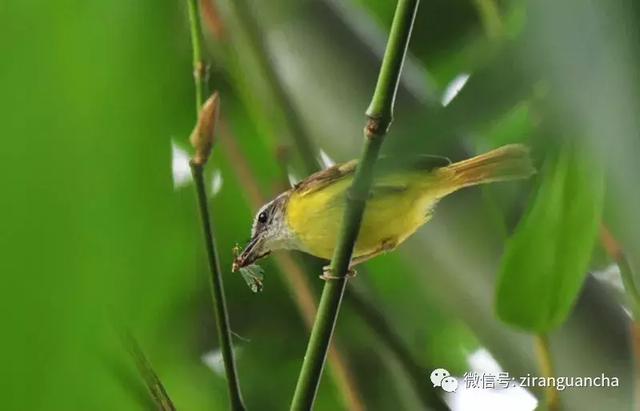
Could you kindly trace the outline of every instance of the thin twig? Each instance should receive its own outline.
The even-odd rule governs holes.
[[[198,119],[191,142],[196,144],[196,156],[191,160],[190,164],[196,190],[198,205],[200,213],[203,234],[210,272],[209,280],[219,341],[225,369],[231,409],[235,411],[245,410],[241,394],[233,353],[229,321],[221,272],[208,206],[203,172],[210,149],[213,144],[213,139],[218,108],[216,94],[207,101],[209,109],[201,114],[206,86],[206,77],[202,46],[200,17],[198,10],[198,0],[188,0],[191,35],[193,50],[194,77],[196,94],[196,112]]]
[[[392,119],[394,102],[405,54],[408,46],[414,19],[420,0],[399,0],[396,9],[378,79],[371,103],[367,111],[368,120],[364,131],[366,140],[363,155],[355,173],[352,185],[348,191],[346,207],[331,264],[332,273],[340,279],[327,282],[324,287],[314,325],[311,334],[291,406],[292,410],[308,410],[312,408],[319,384],[327,352],[335,326],[347,279],[346,274],[349,268],[353,250],[358,234],[373,175],[373,167],[379,154],[380,148]]]
[[[205,243],[210,271],[209,281],[212,295],[219,341],[225,368],[231,406],[232,410],[244,410],[236,368],[233,354],[229,321],[220,266],[217,254],[214,236],[212,232],[203,174],[203,165],[190,162],[191,168],[196,189]]]
[[[551,353],[548,338],[546,335],[541,334],[535,336],[535,346],[541,373],[544,378],[553,378],[556,376],[554,362]],[[558,411],[561,407],[559,394],[555,386],[551,384],[547,384],[545,387],[545,399],[548,411]]]

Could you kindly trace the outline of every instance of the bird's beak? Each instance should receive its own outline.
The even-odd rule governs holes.
[[[232,267],[232,272],[234,272],[241,268],[251,264],[259,259],[264,257],[271,253],[267,250],[266,252],[262,250],[263,240],[261,234],[256,234],[245,247],[241,253],[235,258]]]

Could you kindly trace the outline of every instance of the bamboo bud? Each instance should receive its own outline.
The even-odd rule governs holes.
[[[207,161],[209,157],[215,141],[215,130],[219,112],[220,101],[218,92],[216,91],[204,103],[200,111],[196,125],[193,130],[190,137],[190,141],[195,150],[195,153],[192,162],[196,165],[203,166]]]

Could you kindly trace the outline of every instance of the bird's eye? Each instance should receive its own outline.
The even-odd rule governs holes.
[[[262,223],[266,223],[267,221],[267,216],[265,212],[261,212],[258,216],[258,222]]]

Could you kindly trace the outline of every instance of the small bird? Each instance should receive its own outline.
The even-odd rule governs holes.
[[[447,158],[434,156],[418,156],[402,165],[389,165],[389,158],[380,158],[376,164],[374,177],[367,201],[358,237],[354,247],[351,267],[396,248],[431,218],[434,207],[440,199],[464,187],[493,182],[527,178],[535,173],[527,146],[513,144],[504,146],[478,156],[452,164]],[[298,250],[325,259],[331,259],[343,217],[348,189],[351,185],[358,160],[353,160],[315,173],[260,208],[254,219],[250,241],[234,261],[232,270],[236,271],[277,250],[288,249]],[[322,278],[335,279],[326,270]]]

